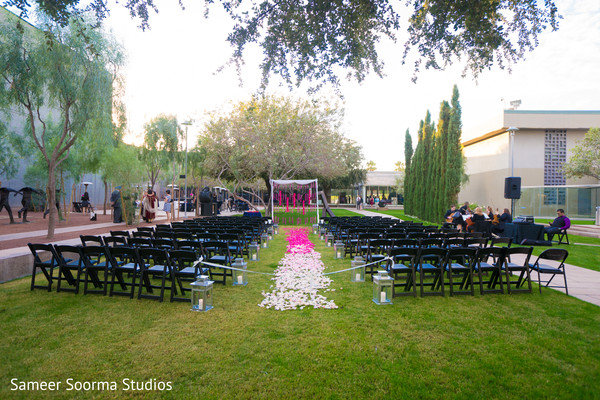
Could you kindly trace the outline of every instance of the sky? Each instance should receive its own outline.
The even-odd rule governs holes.
[[[469,139],[498,128],[503,109],[510,107],[510,101],[521,100],[520,110],[600,110],[600,0],[557,0],[556,4],[563,18],[557,32],[546,31],[539,36],[539,46],[524,59],[512,66],[512,73],[496,68],[483,72],[476,81],[469,75],[460,77],[464,66],[458,63],[444,71],[421,71],[416,84],[411,81],[413,73],[410,63],[401,65],[404,40],[401,35],[396,44],[385,42],[379,46],[380,58],[386,63],[384,79],[372,74],[363,82],[343,81],[340,89],[344,97],[340,103],[345,109],[344,135],[361,145],[365,161],[374,160],[379,171],[392,171],[397,161],[404,161],[404,132],[409,129],[416,147],[416,130],[428,109],[437,121],[440,103],[451,98],[453,84],[458,85],[463,115],[463,139]],[[150,14],[150,30],[142,31],[123,6],[113,4],[106,25],[126,50],[128,61],[124,69],[129,130],[126,141],[140,144],[144,124],[161,113],[175,115],[180,122],[192,119],[195,123],[189,128],[188,146],[193,146],[209,111],[227,110],[233,102],[246,100],[259,88],[261,55],[258,47],[247,50],[241,76],[243,87],[234,67],[227,67],[221,72],[216,71],[228,62],[232,50],[225,40],[232,24],[218,4],[210,8],[209,19],[204,19],[204,2],[184,0],[185,11],[173,0],[157,0],[158,14]],[[308,97],[306,93],[273,84],[269,88],[268,93]],[[335,97],[331,91],[324,90],[317,95],[331,99]]]

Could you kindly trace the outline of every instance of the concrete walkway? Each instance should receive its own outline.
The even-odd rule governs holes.
[[[600,306],[600,272],[595,271],[588,269],[566,264],[567,285],[569,290],[569,295],[590,303]],[[385,216],[387,215],[367,210],[350,209],[347,209],[366,216]],[[563,285],[564,281],[562,276],[556,276],[551,283],[554,285]],[[524,263],[524,256],[513,256],[512,261],[516,263]],[[531,276],[532,282],[537,282],[538,277],[536,272],[533,272]],[[558,267],[558,263],[550,261],[545,261],[544,264]],[[542,282],[549,279],[551,275],[541,275]],[[538,256],[531,256],[530,263],[533,264]],[[600,228],[592,226],[588,226],[588,230],[600,229]],[[576,244],[572,243],[568,246],[585,246],[585,244]],[[554,289],[565,293],[565,288],[552,288]],[[386,216],[394,219],[398,219],[396,217]]]

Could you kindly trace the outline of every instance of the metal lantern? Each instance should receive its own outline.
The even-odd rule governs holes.
[[[332,247],[334,243],[334,235],[331,233],[327,233],[326,237],[327,239],[327,247]]]
[[[351,271],[351,282],[365,282],[365,259],[361,256],[355,256],[351,263],[352,270]]]
[[[325,228],[321,228],[319,232],[319,238],[320,240],[324,240],[326,236],[326,230]]]
[[[312,233],[316,235],[317,234],[319,233],[319,225],[317,224],[313,224],[312,227]]]
[[[340,240],[336,240],[334,244],[334,250],[335,258],[338,259],[343,259],[345,255],[344,252],[344,242]]]
[[[234,268],[232,271],[233,282],[233,286],[243,285],[242,286],[247,285],[247,264],[243,258],[236,258],[232,266]]]
[[[274,234],[277,235],[279,234],[279,226],[278,224],[274,224],[273,226]]]
[[[191,297],[192,311],[207,311],[213,308],[213,297],[212,293],[213,287],[213,281],[210,281],[208,276],[204,275],[199,275],[194,282],[190,284],[192,291]]]
[[[261,247],[264,248],[268,248],[268,241],[269,237],[267,233],[263,233],[261,236]]]
[[[388,304],[392,304],[392,295],[393,279],[388,275],[387,271],[378,271],[378,274],[373,276],[373,300],[376,304],[381,305]]]
[[[274,239],[273,238],[274,230],[273,226],[269,226],[267,230],[268,238],[270,240]]]
[[[249,248],[249,260],[252,261],[258,261],[260,260],[259,255],[259,251],[260,245],[256,242],[250,242],[252,243],[248,246]]]

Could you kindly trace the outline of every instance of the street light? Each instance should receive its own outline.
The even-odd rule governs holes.
[[[514,140],[515,132],[519,130],[517,127],[510,127],[509,126],[508,131],[510,135],[510,141],[511,163],[511,177],[514,177]],[[514,219],[514,198],[511,198],[511,215]]]
[[[187,218],[187,189],[188,191],[187,184],[187,176],[188,154],[188,126],[192,126],[192,120],[189,120],[181,124],[186,126],[185,133],[186,133],[185,140],[186,144],[185,151],[185,181],[184,188],[185,186],[184,199],[184,218]]]

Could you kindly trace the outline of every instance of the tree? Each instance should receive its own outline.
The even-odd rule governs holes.
[[[400,172],[404,172],[405,170],[405,166],[403,162],[399,161],[398,160],[395,164],[395,168],[394,171]]]
[[[566,178],[580,178],[587,176],[600,180],[600,128],[591,128],[585,135],[583,140],[578,142],[573,148],[569,160],[563,164],[563,170]]]
[[[553,0],[541,2],[535,0],[459,1],[440,0],[393,2],[386,0],[333,2],[326,0],[302,1],[254,0],[250,2],[223,0],[221,4],[236,24],[227,39],[233,48],[232,63],[241,65],[246,48],[258,43],[264,55],[261,65],[264,86],[273,73],[279,75],[290,85],[313,81],[317,87],[326,82],[338,85],[340,68],[348,70],[347,75],[360,82],[372,71],[382,77],[383,65],[376,47],[383,37],[395,41],[401,30],[402,22],[407,21],[408,39],[404,45],[404,62],[412,51],[416,52],[415,73],[422,67],[440,69],[460,59],[475,76],[493,65],[504,67],[521,59],[538,44],[538,35],[549,27],[556,31],[560,16]],[[71,15],[78,14],[87,9],[94,10],[100,21],[109,13],[108,0],[81,3],[77,0],[59,1],[34,0],[37,6],[61,23],[66,23]],[[139,18],[142,29],[149,28],[150,12],[158,10],[154,2],[147,0],[131,0],[124,3],[132,16]],[[25,16],[30,6],[27,0],[5,0],[6,4],[17,7]],[[206,0],[209,6],[213,0]]]
[[[92,29],[80,19],[72,21],[66,29],[51,23],[45,24],[43,33],[13,21],[4,21],[0,29],[0,73],[4,82],[0,85],[0,104],[14,106],[24,113],[26,118],[25,132],[32,138],[48,166],[47,196],[49,204],[55,204],[56,171],[69,155],[70,150],[77,140],[96,135],[102,130],[112,131],[112,76],[107,70],[108,63],[118,64],[120,59],[114,55],[119,53],[100,31]],[[56,221],[56,208],[50,207],[48,238],[53,238]]]
[[[456,84],[453,88],[452,99],[450,105],[446,100],[441,103],[437,130],[428,111],[425,120],[420,122],[419,140],[404,182],[405,212],[409,215],[414,215],[428,221],[437,221],[449,205],[456,202],[457,196],[464,178],[464,156],[462,152],[461,137],[462,124],[458,90]]]
[[[405,135],[405,159],[406,169],[407,171],[410,167],[411,163],[413,154],[412,138],[409,132],[409,129],[407,129]]]
[[[178,152],[179,140],[182,134],[181,128],[179,126],[176,117],[173,116],[159,115],[144,126],[145,132],[144,143],[142,149],[141,158],[146,166],[149,180],[153,189],[162,170],[168,167],[170,162],[174,162]]]
[[[218,180],[222,186],[227,186],[225,182],[231,182],[232,193],[237,199],[249,202],[236,194],[240,191],[252,197],[262,204],[267,206],[258,192],[258,182],[262,181],[270,194],[270,179],[289,179],[318,176],[331,178],[347,174],[346,165],[347,161],[338,150],[344,148],[346,140],[338,131],[342,114],[341,110],[324,102],[296,100],[289,98],[269,96],[238,103],[229,114],[212,116],[211,120],[205,125],[201,137],[202,143],[206,150],[206,167]]]
[[[15,148],[17,144],[12,135],[9,134],[5,126],[5,124],[0,121],[0,179],[3,177],[9,179],[17,172],[19,156]]]
[[[377,167],[375,162],[371,160],[368,160],[366,166],[366,170],[370,172],[376,171]]]

